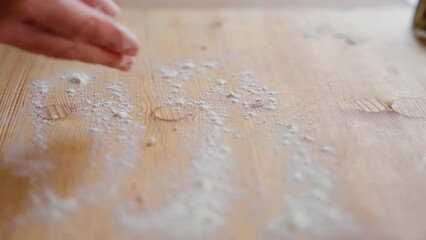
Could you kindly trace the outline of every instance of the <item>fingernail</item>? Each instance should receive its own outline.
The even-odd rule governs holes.
[[[131,70],[130,69],[133,64],[135,60],[135,58],[134,57],[124,56],[121,60],[117,68],[120,70],[125,71]]]
[[[121,25],[119,25],[120,29],[123,33],[124,34],[123,39],[123,43],[121,47],[121,49],[124,54],[131,55],[133,56],[137,54],[139,46],[138,39],[135,34],[134,34],[127,28]]]
[[[110,11],[113,16],[116,16],[121,13],[119,12],[121,11],[119,6],[113,1],[106,1],[106,4],[108,4]]]
[[[120,13],[120,9],[118,5],[111,1],[102,1],[93,6],[96,9],[100,12],[106,14],[111,17],[115,17]]]

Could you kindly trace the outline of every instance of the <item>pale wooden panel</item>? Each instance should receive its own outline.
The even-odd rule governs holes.
[[[193,180],[204,179],[191,166],[199,160],[200,145],[211,132],[206,111],[186,109],[181,113],[161,101],[162,95],[195,98],[215,84],[215,79],[226,78],[229,83],[222,87],[228,91],[238,88],[240,80],[232,75],[244,69],[252,69],[260,81],[272,91],[277,91],[278,109],[261,114],[259,118],[247,119],[241,116],[241,107],[224,99],[219,105],[229,112],[225,126],[243,135],[241,139],[225,132],[222,141],[232,149],[231,165],[220,165],[220,174],[232,188],[231,192],[210,195],[228,207],[220,213],[226,220],[211,234],[184,235],[183,239],[275,239],[267,232],[269,222],[286,214],[284,198],[297,196],[298,184],[285,180],[294,172],[309,169],[319,172],[328,169],[332,186],[327,192],[327,206],[352,216],[356,230],[349,231],[338,225],[324,225],[325,233],[317,235],[302,230],[292,233],[292,239],[423,239],[426,234],[425,181],[426,136],[424,99],[426,95],[426,50],[416,42],[410,31],[412,11],[409,7],[380,8],[365,8],[345,11],[333,10],[192,10],[164,10],[125,11],[121,20],[137,33],[143,46],[134,70],[126,74],[101,67],[55,60],[29,54],[4,46],[0,47],[0,151],[3,157],[0,172],[0,238],[8,239],[176,239],[177,235],[160,227],[170,222],[166,217],[151,229],[133,234],[123,224],[116,210],[131,200],[139,206],[128,214],[142,218],[167,206],[167,199],[175,201],[192,186]],[[30,88],[32,82],[39,79],[51,79],[71,70],[81,70],[97,76],[85,94],[99,93],[106,98],[113,98],[107,87],[119,80],[129,92],[130,102],[133,106],[132,123],[145,125],[144,132],[125,132],[141,139],[130,147],[115,141],[117,134],[107,134],[97,138],[90,131],[92,114],[85,112],[78,94],[73,98],[67,97],[64,91],[68,86],[64,81],[57,83],[58,90],[49,93],[44,104],[53,108],[46,108],[47,125],[43,125],[49,148],[43,152],[32,140],[34,133]],[[166,80],[161,77],[159,71],[162,67],[175,68],[176,64],[191,60],[200,65],[212,59],[218,59],[220,65],[207,75],[194,75],[177,95],[173,95]],[[52,222],[46,221],[46,212],[30,198],[31,193],[43,195],[46,187],[71,210]],[[293,166],[291,158],[299,148],[280,146],[288,129],[279,122],[295,123],[300,129],[295,135],[313,162],[303,168]],[[131,168],[121,168],[120,161],[106,161],[113,168],[108,171],[100,159],[105,154],[120,154],[121,149],[138,154]],[[20,177],[16,174],[35,160],[47,160],[55,167],[37,178],[30,172]],[[18,215],[26,215],[38,212],[21,226],[12,224]],[[186,218],[180,219],[173,215],[171,223],[190,223]],[[145,145],[152,135],[159,140],[151,146]],[[306,217],[314,216],[323,210],[315,208]],[[322,151],[324,146],[333,146],[335,152]],[[59,120],[50,119],[53,114],[59,115]],[[123,153],[117,160],[128,159]],[[114,142],[104,146],[103,140]]]

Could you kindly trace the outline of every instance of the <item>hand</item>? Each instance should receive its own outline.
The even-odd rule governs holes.
[[[130,69],[138,50],[138,43],[136,37],[128,30],[114,21],[113,17],[119,13],[119,7],[111,0],[0,0],[0,42],[20,48],[31,52],[43,54],[58,58],[77,60],[113,67],[125,71]]]

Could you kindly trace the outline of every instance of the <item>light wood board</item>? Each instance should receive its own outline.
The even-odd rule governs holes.
[[[336,205],[352,215],[360,229],[356,232],[330,231],[320,236],[297,232],[291,239],[365,239],[424,239],[426,235],[426,187],[426,120],[425,112],[426,84],[426,50],[411,35],[412,8],[400,6],[385,8],[359,8],[351,10],[327,9],[316,10],[302,9],[248,9],[180,10],[164,9],[126,10],[120,20],[137,33],[141,43],[141,52],[134,68],[129,74],[105,68],[79,63],[55,60],[33,55],[5,46],[0,47],[0,151],[3,161],[11,148],[19,146],[22,158],[34,155],[32,115],[28,108],[31,98],[29,89],[33,80],[54,78],[64,72],[78,69],[96,74],[98,79],[90,91],[96,92],[104,88],[110,79],[120,79],[128,89],[135,107],[133,117],[146,127],[139,145],[142,153],[134,168],[121,178],[118,192],[94,204],[81,202],[75,211],[57,221],[46,222],[36,218],[21,226],[12,226],[11,221],[17,216],[30,212],[34,207],[29,195],[44,187],[31,183],[31,177],[16,177],[6,163],[0,167],[0,239],[175,239],[161,231],[133,234],[120,225],[115,211],[118,204],[134,199],[142,199],[140,214],[146,214],[145,209],[160,208],[164,202],[186,188],[184,183],[176,189],[170,188],[171,183],[182,183],[192,175],[187,171],[198,147],[185,137],[206,124],[202,114],[196,114],[194,118],[172,123],[153,120],[152,111],[163,105],[157,97],[168,93],[166,81],[157,75],[159,68],[191,60],[199,64],[217,58],[224,60],[223,67],[213,74],[214,78],[228,77],[230,87],[237,85],[229,76],[243,69],[253,69],[261,82],[278,93],[280,108],[277,116],[246,120],[235,113],[230,115],[227,125],[248,136],[240,140],[232,138],[226,138],[233,150],[234,166],[228,171],[236,196],[230,197],[225,224],[212,233],[200,236],[194,239],[271,239],[265,232],[265,223],[283,212],[282,202],[289,190],[283,183],[285,172],[278,168],[278,163],[288,163],[287,155],[276,154],[273,149],[276,139],[268,138],[263,131],[277,128],[278,121],[292,121],[300,127],[301,134],[311,136],[318,142],[334,146],[336,154],[328,157],[323,164],[331,169],[334,184],[331,196]],[[49,149],[44,154],[54,162],[55,168],[47,174],[45,181],[60,198],[68,198],[94,181],[87,174],[103,173],[101,168],[89,168],[89,152],[94,146],[83,116],[72,116],[59,120],[48,120],[53,124],[48,133]],[[189,83],[187,94],[194,96],[211,86],[211,82],[198,77]],[[65,105],[73,103],[59,93],[48,100],[48,105]],[[150,136],[157,136],[158,142],[152,146],[144,145]],[[312,156],[320,158],[322,153],[314,151]]]

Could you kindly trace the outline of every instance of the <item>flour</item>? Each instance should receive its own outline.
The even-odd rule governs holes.
[[[182,69],[186,70],[193,69],[195,67],[194,63],[190,62],[185,62],[187,63],[183,63],[181,66]]]
[[[330,146],[325,146],[321,148],[321,151],[327,153],[334,154],[336,153],[336,149],[334,147]]]
[[[147,144],[147,146],[151,146],[157,143],[157,138],[153,136],[152,136],[148,139]]]
[[[18,159],[24,159],[22,158],[14,158],[19,156],[19,153],[9,151],[3,160],[3,164],[10,173],[12,175],[16,177],[26,178],[27,177],[31,178],[33,182],[42,175],[52,171],[54,168],[53,164],[50,162],[37,159],[33,159],[15,160]],[[23,149],[18,149],[21,150]]]
[[[277,123],[281,128],[283,139],[280,146],[286,146],[283,150],[291,148],[295,153],[286,165],[289,178],[285,180],[285,184],[296,187],[300,190],[296,194],[283,197],[283,212],[268,222],[265,227],[266,234],[276,236],[289,236],[306,233],[318,235],[326,235],[338,231],[357,231],[357,227],[351,215],[339,206],[333,199],[332,191],[333,185],[331,172],[318,161],[321,159],[314,159],[310,154],[309,149],[317,145],[316,141],[311,137],[306,135],[302,137],[295,135],[298,131],[293,131],[300,128],[294,123],[287,124],[283,122]],[[324,151],[324,149],[332,149],[332,146],[318,146],[317,151]],[[308,145],[302,143],[307,141]]]
[[[83,105],[81,110],[90,114],[93,116],[88,121],[92,134],[92,139],[95,146],[90,153],[90,159],[99,159],[98,165],[104,166],[107,170],[104,174],[108,181],[102,182],[106,193],[110,192],[107,188],[118,188],[123,174],[130,170],[134,164],[141,156],[139,145],[140,141],[140,134],[144,132],[144,127],[133,120],[132,115],[134,108],[131,102],[130,95],[123,83],[115,80],[112,84],[106,87],[106,89],[112,97],[108,98],[95,94],[91,96],[87,94],[83,94],[82,100],[85,104]],[[113,151],[111,146],[117,146]]]
[[[222,86],[226,84],[228,82],[224,79],[219,79],[218,78],[217,83]]]
[[[223,135],[230,133],[238,140],[244,137],[225,126],[230,110],[227,105],[217,105],[222,101],[230,101],[240,112],[240,117],[247,119],[262,117],[269,115],[276,116],[279,109],[279,103],[276,97],[278,92],[272,91],[258,80],[254,71],[244,70],[231,75],[237,88],[230,89],[227,80],[220,79],[206,91],[199,96],[197,100],[186,95],[182,91],[183,97],[176,98],[158,95],[164,104],[180,109],[184,107],[194,107],[205,114],[204,120],[207,131],[202,131],[205,136],[201,138],[188,134],[184,137],[203,143],[198,157],[194,162],[194,167],[190,176],[194,178],[193,185],[159,208],[147,210],[143,215],[132,214],[132,203],[128,203],[119,207],[117,213],[120,222],[126,229],[134,234],[153,233],[162,233],[171,238],[189,239],[202,238],[220,230],[222,226],[226,224],[227,209],[229,209],[229,199],[235,189],[229,180],[226,169],[232,166],[232,148],[220,140]],[[264,227],[266,234],[276,236],[295,236],[306,234],[324,235],[332,231],[352,231],[357,228],[351,216],[334,201],[332,192],[333,186],[333,179],[330,171],[310,155],[311,148],[315,146],[316,151],[331,155],[333,147],[329,146],[323,146],[312,136],[307,135],[297,136],[304,131],[296,123],[281,121],[277,123],[283,133],[278,145],[270,148],[278,154],[285,149],[295,154],[288,162],[285,184],[301,188],[297,194],[283,196],[283,210],[267,221]],[[216,61],[214,64],[208,63],[196,68],[196,72],[186,72],[186,77],[190,78],[194,75],[208,82],[213,78],[208,75],[208,70],[219,67],[220,62]],[[178,75],[174,80],[166,82],[172,86],[179,80],[179,88],[185,88],[186,83]],[[266,137],[270,137],[271,133],[261,132]],[[277,132],[274,127],[270,132]],[[220,206],[215,208],[210,206]]]
[[[52,88],[52,83],[45,81],[39,81],[32,84],[30,90],[33,96],[31,102],[31,106],[34,130],[33,141],[37,148],[43,151],[47,149],[47,138],[45,129],[50,128],[51,124],[47,121],[41,117],[44,109],[48,91]]]
[[[306,135],[304,136],[304,140],[310,142],[314,142],[315,140],[313,137]]]
[[[125,119],[129,118],[129,114],[127,112],[123,111],[121,111],[113,110],[112,112],[114,117],[121,119]]]
[[[69,97],[73,97],[75,93],[75,90],[70,88],[71,89],[68,89],[65,91],[66,93]]]
[[[179,72],[178,71],[163,69],[161,71],[161,77],[167,79],[173,78],[177,77]]]
[[[15,224],[22,225],[27,223],[31,220],[41,220],[50,223],[55,223],[66,218],[70,214],[76,211],[78,207],[78,202],[74,199],[64,199],[60,198],[49,188],[45,188],[39,193],[31,193],[30,198],[33,205],[33,210],[28,213],[24,216],[18,216],[15,220]]]
[[[211,69],[216,68],[219,63],[217,62],[219,61],[212,60],[214,61],[210,61],[206,63],[205,63],[203,67],[209,69]]]
[[[71,72],[69,77],[68,78],[70,83],[77,85],[86,85],[91,81],[90,76],[82,72],[77,72],[77,71],[75,72]]]
[[[175,100],[175,104],[177,105],[181,105],[179,106],[185,105],[186,101],[185,99],[181,98],[176,98]]]
[[[154,73],[162,82],[154,87],[157,92],[156,100],[158,104],[181,111],[190,109],[199,122],[192,131],[184,135],[179,150],[188,149],[189,163],[186,170],[171,169],[177,179],[182,175],[189,176],[186,183],[174,182],[172,178],[169,184],[180,190],[156,206],[146,206],[143,211],[138,210],[142,197],[118,201],[112,208],[120,226],[127,232],[139,237],[149,234],[162,235],[169,239],[206,239],[227,227],[233,200],[243,190],[234,185],[234,180],[239,178],[235,163],[233,146],[227,141],[231,139],[233,144],[240,144],[252,136],[248,133],[240,133],[233,129],[230,120],[236,117],[254,124],[261,138],[269,139],[278,134],[278,141],[264,151],[270,151],[283,167],[283,183],[285,187],[298,189],[293,193],[285,192],[281,197],[283,210],[274,213],[263,226],[266,235],[290,238],[311,234],[324,236],[333,231],[352,231],[356,226],[350,214],[334,200],[333,190],[336,186],[332,172],[317,155],[325,158],[337,155],[334,147],[321,144],[320,140],[307,134],[297,122],[277,121],[275,126],[266,128],[274,122],[258,123],[257,119],[282,119],[281,107],[277,97],[278,93],[262,83],[253,70],[241,70],[229,75],[214,76],[216,71],[224,68],[222,61],[214,60],[199,64],[188,61],[158,70]],[[11,161],[19,154],[19,150],[9,151],[3,164],[15,175],[34,179],[35,186],[44,186],[41,191],[34,190],[30,197],[31,210],[17,218],[17,222],[24,223],[41,220],[51,223],[65,219],[79,210],[79,206],[96,203],[116,196],[122,189],[123,178],[134,170],[136,162],[143,161],[143,150],[151,151],[146,146],[164,147],[155,136],[146,135],[144,127],[136,120],[138,115],[127,86],[118,80],[109,79],[104,83],[107,87],[96,93],[88,92],[88,87],[96,83],[96,78],[82,72],[74,74],[65,74],[59,80],[67,83],[62,86],[54,81],[38,81],[33,84],[30,105],[34,126],[34,143],[41,154],[49,150],[49,132],[56,123],[53,119],[43,119],[42,112],[48,101],[50,92],[60,90],[72,98],[91,138],[91,144],[88,156],[88,169],[98,170],[95,183],[78,188],[64,198],[57,195],[47,181],[39,177],[55,169],[55,162],[49,159],[38,159],[32,163]],[[189,90],[190,84],[195,79],[208,86],[198,95]],[[270,163],[277,163],[275,159],[263,159]],[[77,76],[78,80],[71,81],[69,76]],[[172,130],[177,131],[179,127],[173,126]],[[311,154],[315,151],[322,154]]]
[[[227,157],[228,153],[224,152],[211,152],[211,149],[207,150],[202,150],[213,154],[212,156],[200,155],[194,166],[195,173],[199,179],[194,183],[192,187],[176,196],[162,208],[151,211],[141,216],[136,216],[131,214],[131,205],[122,206],[117,210],[118,217],[122,225],[131,232],[137,234],[147,232],[161,232],[173,238],[186,239],[190,239],[199,238],[207,234],[211,234],[218,230],[225,222],[225,218],[224,213],[228,207],[226,201],[228,189],[228,179],[219,180],[216,176],[221,175],[220,171],[224,171],[225,164],[223,159]],[[203,173],[207,174],[204,176],[200,175]],[[209,162],[210,166],[206,165]]]
[[[230,179],[224,174],[232,164],[231,157],[232,152],[227,146],[222,143],[222,136],[225,132],[223,125],[227,116],[225,112],[220,112],[210,105],[199,109],[205,110],[207,114],[206,119],[208,123],[206,127],[197,138],[201,143],[197,156],[193,163],[190,176],[194,176],[194,182],[188,189],[180,193],[162,207],[158,209],[152,210],[143,215],[133,215],[131,210],[135,207],[133,202],[128,203],[117,208],[117,215],[120,222],[127,230],[134,234],[149,233],[163,233],[174,239],[197,239],[209,234],[216,232],[219,228],[225,224],[226,212],[229,207],[227,202],[228,194],[232,192],[230,184]],[[206,103],[194,101],[192,105],[201,106]]]
[[[232,150],[224,140],[224,135],[233,132],[225,126],[228,116],[227,109],[217,104],[226,91],[219,88],[210,88],[196,99],[187,97],[183,98],[174,98],[162,96],[158,96],[166,105],[179,109],[185,107],[193,107],[204,114],[202,127],[197,133],[185,136],[199,146],[189,170],[191,178],[190,185],[183,191],[177,194],[169,201],[159,208],[147,210],[143,215],[134,214],[135,202],[129,202],[117,207],[117,214],[119,221],[123,227],[133,234],[154,233],[161,233],[172,239],[198,239],[216,232],[226,224],[227,212],[229,208],[229,199],[235,192],[232,186],[230,177],[226,174],[233,165]],[[203,65],[203,68],[213,69],[217,64],[209,63]]]
[[[134,162],[140,158],[139,148],[140,134],[144,128],[140,124],[133,121],[131,114],[133,110],[128,91],[123,84],[116,80],[103,90],[109,92],[109,97],[105,98],[99,93],[89,93],[86,88],[92,83],[91,79],[97,79],[82,72],[71,72],[50,80],[38,81],[34,82],[31,87],[31,99],[28,107],[32,114],[33,128],[33,142],[34,150],[40,158],[29,159],[25,157],[26,152],[18,147],[9,148],[5,154],[5,158],[2,164],[8,168],[10,173],[16,176],[29,178],[33,189],[30,195],[31,207],[27,212],[20,215],[14,220],[18,224],[29,224],[33,221],[43,221],[54,223],[67,218],[69,214],[76,212],[81,204],[92,204],[102,199],[110,198],[117,193],[121,183],[121,179],[133,166]],[[53,115],[46,119],[43,114],[47,107],[50,91],[63,91],[75,97],[73,103],[89,127],[89,132],[92,138],[93,144],[88,156],[90,167],[104,169],[99,181],[91,185],[83,186],[70,194],[65,200],[57,196],[45,175],[56,168],[54,161],[46,158],[46,153],[50,152],[49,135],[50,129],[55,126],[57,118]],[[17,146],[21,146],[20,141],[26,140],[17,138]],[[38,190],[39,186],[43,186],[42,190]],[[64,86],[61,81],[67,81]]]
[[[241,98],[241,95],[238,94],[232,91],[231,91],[225,96],[229,99],[237,99]]]
[[[270,91],[267,86],[263,85],[257,78],[254,72],[250,70],[245,70],[235,75],[240,79],[240,89],[246,93],[243,96],[241,102],[244,109],[243,115],[246,119],[253,118],[266,114],[266,112],[271,112],[278,107],[276,98],[277,92]]]

